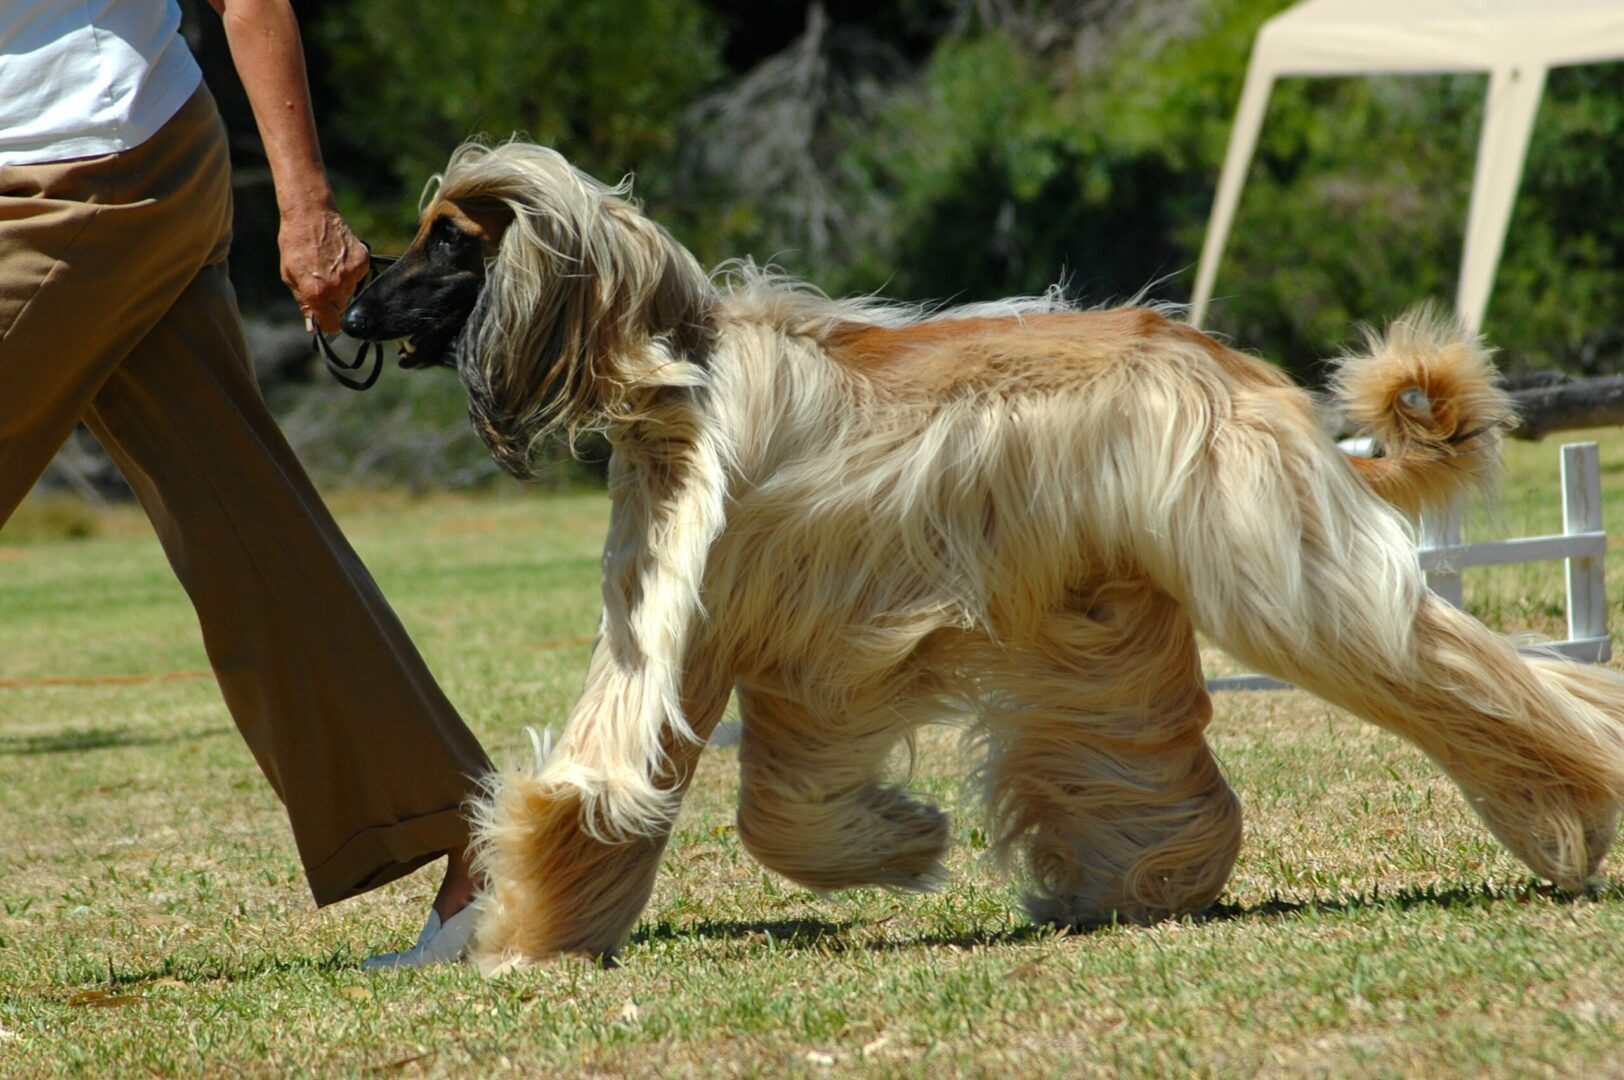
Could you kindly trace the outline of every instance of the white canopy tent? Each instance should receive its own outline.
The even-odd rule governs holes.
[[[1624,58],[1624,0],[1304,0],[1266,23],[1256,39],[1200,258],[1190,316],[1192,324],[1201,325],[1275,80],[1291,76],[1487,72],[1490,81],[1468,214],[1456,302],[1459,315],[1471,330],[1481,329],[1548,68]]]

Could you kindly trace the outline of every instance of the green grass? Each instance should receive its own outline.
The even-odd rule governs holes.
[[[951,732],[925,736],[915,781],[956,813],[952,882],[938,895],[901,896],[868,889],[822,899],[761,871],[741,849],[731,825],[736,750],[708,754],[651,904],[618,968],[571,961],[489,983],[463,968],[367,977],[354,964],[413,935],[435,882],[428,872],[320,913],[312,910],[279,806],[231,726],[211,679],[189,607],[138,514],[28,503],[0,540],[0,950],[0,1075],[783,1075],[1020,1076],[1129,1075],[1624,1075],[1624,888],[1616,874],[1591,898],[1553,896],[1492,841],[1434,769],[1409,747],[1297,692],[1219,696],[1213,742],[1249,814],[1245,848],[1221,905],[1203,920],[1065,936],[1031,930],[1016,912],[1013,889],[985,864],[983,827]],[[596,555],[607,512],[602,496],[515,493],[478,499],[348,496],[338,511],[448,691],[499,761],[521,753],[523,723],[560,719],[578,689],[597,612]],[[1468,524],[1472,538],[1560,531],[1554,444],[1512,447],[1504,500]],[[1561,634],[1560,567],[1468,572],[1468,604],[1498,628]],[[1610,535],[1624,534],[1624,436],[1601,433]],[[1613,552],[1610,596],[1624,587],[1624,556]],[[97,678],[165,674],[179,677],[130,684]]]

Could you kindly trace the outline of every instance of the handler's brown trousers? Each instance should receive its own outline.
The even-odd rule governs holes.
[[[459,805],[489,766],[481,748],[446,700],[375,584],[325,509],[259,397],[226,269],[232,200],[225,135],[211,96],[202,88],[152,140],[120,154],[45,164],[0,167],[0,526],[8,518],[81,419],[117,462],[141,502],[198,614],[207,652],[232,715],[273,787],[284,801],[316,903],[332,903],[405,874],[467,840]]]

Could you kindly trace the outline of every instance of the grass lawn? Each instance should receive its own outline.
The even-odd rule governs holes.
[[[0,1075],[594,1075],[1017,1076],[1136,1075],[1624,1075],[1624,880],[1617,869],[1594,897],[1560,898],[1538,884],[1472,819],[1455,790],[1413,749],[1298,692],[1220,695],[1212,738],[1248,814],[1245,848],[1220,908],[1204,919],[1067,936],[1031,930],[1017,913],[1012,887],[987,867],[979,814],[950,731],[926,733],[914,781],[956,812],[952,883],[926,897],[865,890],[821,899],[760,870],[741,849],[731,823],[736,749],[708,753],[650,907],[617,968],[572,961],[488,983],[464,968],[368,977],[355,967],[361,956],[410,941],[438,876],[429,872],[318,913],[309,900],[280,808],[233,729],[210,678],[190,608],[139,514],[34,501],[0,535],[0,997]],[[448,691],[499,761],[519,756],[525,723],[561,719],[578,689],[597,612],[596,555],[607,513],[601,494],[545,496],[517,491],[483,498],[344,496],[337,510]],[[1512,446],[1503,502],[1468,521],[1470,538],[1560,531],[1555,442]],[[1468,572],[1468,604],[1499,629],[1562,635],[1561,566]],[[1624,537],[1624,435],[1600,432],[1610,536]],[[1624,593],[1624,553],[1614,549],[1609,596]]]

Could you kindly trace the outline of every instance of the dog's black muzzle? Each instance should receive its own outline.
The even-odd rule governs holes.
[[[356,295],[340,320],[345,334],[375,346],[380,351],[374,362],[380,364],[383,342],[400,341],[399,363],[404,369],[438,366],[455,367],[456,345],[484,285],[484,267],[476,252],[475,258],[446,258],[447,252],[425,251],[416,245]],[[359,381],[348,376],[350,366],[339,361],[333,372],[345,386],[360,381],[369,386],[376,378],[376,371]],[[334,369],[334,360],[329,356],[329,368]]]

